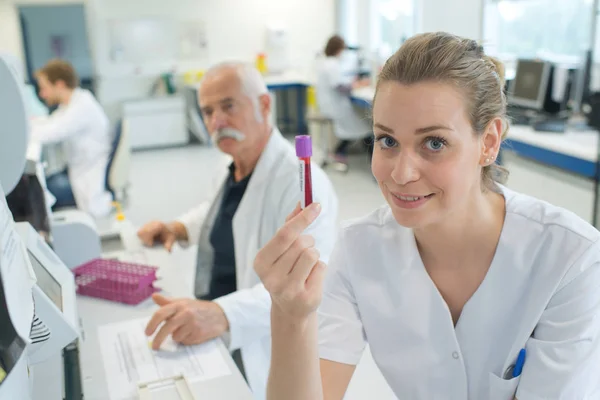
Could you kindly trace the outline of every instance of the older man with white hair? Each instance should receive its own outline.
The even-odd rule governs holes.
[[[270,314],[271,300],[252,267],[257,253],[273,236],[296,206],[301,197],[297,159],[293,147],[269,121],[271,102],[266,85],[256,68],[240,63],[225,63],[212,68],[206,73],[199,90],[200,108],[206,125],[215,143],[224,155],[228,166],[215,168],[217,186],[209,200],[171,223],[152,221],[141,228],[138,234],[146,246],[161,242],[169,252],[176,241],[198,244],[195,290],[196,299],[169,299],[156,293],[153,298],[161,308],[154,314],[145,332],[150,335],[157,331],[153,344],[156,349],[169,334],[177,342],[184,344],[196,344],[218,337],[225,338],[240,369],[244,372],[256,399],[264,399],[270,361]],[[326,262],[333,246],[337,216],[337,199],[332,185],[321,169],[313,165],[312,173],[314,198],[323,207],[320,216],[309,229],[314,238],[314,246]],[[241,360],[237,356],[236,349],[241,349]]]

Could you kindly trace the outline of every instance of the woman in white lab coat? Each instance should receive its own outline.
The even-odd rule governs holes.
[[[333,120],[333,126],[335,135],[338,140],[338,144],[334,155],[335,161],[342,165],[347,165],[347,150],[353,141],[360,140],[370,135],[371,129],[367,121],[354,111],[350,98],[352,89],[369,85],[370,80],[359,80],[345,72],[340,58],[346,47],[344,40],[339,36],[335,35],[328,40],[324,52],[325,57],[318,61],[316,95],[320,114]]]
[[[57,199],[56,207],[70,206],[74,205],[96,217],[103,217],[111,212],[112,195],[105,188],[106,171],[111,145],[111,138],[108,119],[101,106],[90,92],[78,87],[78,80],[75,72],[70,64],[61,60],[52,60],[37,73],[37,81],[40,88],[40,97],[49,105],[59,107],[48,118],[33,118],[31,126],[31,140],[42,144],[63,142],[65,146],[68,171],[47,178],[47,187]]]
[[[600,233],[573,213],[508,189],[496,182],[494,162],[506,131],[506,101],[503,91],[503,68],[474,41],[443,33],[428,33],[411,37],[386,63],[379,77],[373,112],[375,142],[372,169],[388,205],[344,226],[327,268],[300,234],[319,212],[318,205],[294,212],[279,234],[257,254],[255,268],[272,296],[272,363],[268,398],[294,400],[341,400],[367,342],[375,361],[398,399],[425,400],[440,399],[463,400],[596,399],[600,398]]]

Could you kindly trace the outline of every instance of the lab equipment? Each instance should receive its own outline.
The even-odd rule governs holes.
[[[311,165],[312,145],[311,137],[307,135],[299,135],[295,137],[296,154],[299,159],[299,172],[301,195],[301,204],[302,208],[308,207],[313,202]]]
[[[6,194],[10,193],[18,183],[24,169],[26,160],[25,157],[27,146],[27,120],[24,102],[22,96],[22,89],[17,78],[16,67],[8,62],[4,55],[0,54],[0,86],[2,89],[0,95],[0,111],[2,116],[0,128],[0,132],[2,143],[0,147],[0,160],[2,161],[0,171],[0,182]]]
[[[78,294],[120,302],[127,304],[137,304],[148,298],[155,292],[160,291],[152,285],[157,279],[156,272],[157,268],[135,263],[131,263],[114,260],[108,260],[99,258],[91,261],[74,269],[75,280]]]
[[[35,282],[35,278],[24,252],[22,244],[14,231],[14,222],[5,200],[5,195],[11,192],[21,177],[25,163],[25,157],[27,145],[27,124],[24,104],[17,74],[15,63],[10,61],[8,57],[0,54],[0,117],[1,122],[0,127],[0,327],[0,362],[5,375],[0,384],[0,398],[10,398],[27,400],[31,398],[30,386],[33,378],[28,372],[27,347],[30,343],[29,334],[34,315],[32,288]]]
[[[102,251],[101,242],[96,224],[93,218],[88,214],[80,210],[72,209],[67,209],[54,212],[51,217],[52,243],[54,252],[70,270],[84,263],[96,258],[100,257]]]
[[[0,278],[3,293],[1,297],[8,313],[0,316],[0,327],[14,326],[15,335],[11,335],[9,329],[2,329],[0,351],[3,362],[10,361],[10,369],[5,368],[7,375],[0,387],[0,398],[31,399],[42,399],[47,400],[81,398],[81,382],[78,366],[77,338],[78,334],[73,277],[48,246],[40,235],[27,223],[15,225],[5,200],[5,194],[2,187],[6,184],[11,190],[23,175],[27,150],[27,119],[20,86],[21,80],[16,79],[2,56],[0,57],[0,112],[4,112],[0,119],[3,123],[0,130]],[[7,349],[12,354],[10,358],[5,357]],[[59,367],[64,355],[64,369]],[[6,331],[13,337],[5,338]],[[30,339],[31,334],[35,335],[35,340]],[[36,284],[36,273],[40,276]]]
[[[67,364],[68,352],[77,352],[77,342],[79,335],[79,320],[77,310],[74,277],[70,271],[50,248],[34,228],[27,222],[16,223],[15,229],[26,248],[27,256],[37,280],[33,290],[36,317],[40,318],[45,328],[38,336],[42,337],[47,336],[38,344],[33,342],[28,351],[29,362],[35,384],[33,388],[33,399],[63,399],[63,393],[68,393],[67,398],[76,398],[81,392],[81,381],[78,362]],[[67,376],[74,377],[74,382],[67,383],[63,378]],[[75,389],[69,386],[74,383]]]

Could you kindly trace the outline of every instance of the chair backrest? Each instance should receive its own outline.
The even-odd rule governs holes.
[[[120,120],[117,124],[109,156],[107,167],[105,184],[106,188],[112,195],[115,200],[115,192],[120,191],[126,188],[128,184],[130,165],[130,154],[131,152],[129,143],[128,132],[126,121]]]

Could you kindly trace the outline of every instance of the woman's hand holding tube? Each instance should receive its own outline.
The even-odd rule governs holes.
[[[271,296],[273,312],[280,311],[283,315],[296,320],[303,320],[316,311],[321,301],[325,264],[319,260],[320,255],[315,246],[314,237],[302,234],[318,216],[321,210],[320,204],[314,203],[303,210],[298,206],[288,217],[285,223],[274,236],[258,253],[255,259],[254,268]]]

